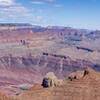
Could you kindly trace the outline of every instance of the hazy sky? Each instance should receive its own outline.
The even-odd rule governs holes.
[[[0,20],[1,24],[3,22],[17,23],[21,22],[26,23],[33,23],[31,24],[46,26],[51,25],[56,26],[54,25],[63,26],[69,26],[79,28],[100,29],[100,0],[0,0]]]

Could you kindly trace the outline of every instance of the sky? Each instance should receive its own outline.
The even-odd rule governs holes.
[[[65,26],[77,28],[95,29],[100,29],[100,0],[0,0],[0,23],[30,23],[34,25],[49,26]]]

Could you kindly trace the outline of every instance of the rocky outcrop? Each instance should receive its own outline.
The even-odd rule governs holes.
[[[18,100],[32,100],[34,98],[36,100],[84,100],[82,99],[87,100],[99,100],[100,98],[100,74],[99,72],[95,72],[95,71],[89,68],[89,69],[86,70],[90,73],[87,74],[82,78],[81,79],[72,81],[66,80],[64,85],[63,86],[53,87],[55,88],[41,89],[43,88],[34,91],[34,89],[25,93],[22,94],[18,96]]]
[[[75,79],[82,79],[80,78],[84,77],[85,71],[77,71],[75,72],[74,72],[68,75],[68,79],[72,80],[71,81]]]
[[[62,83],[64,83],[62,79],[58,79],[53,72],[51,72],[47,73],[44,77],[42,82],[42,86],[45,88],[46,86],[46,88],[60,86],[64,84]]]

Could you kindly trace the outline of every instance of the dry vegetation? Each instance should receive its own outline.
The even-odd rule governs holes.
[[[11,97],[4,95],[6,94],[0,93],[0,100],[12,100],[12,98],[9,98]]]

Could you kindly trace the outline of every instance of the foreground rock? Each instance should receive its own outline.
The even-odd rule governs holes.
[[[64,85],[62,84],[64,83],[62,79],[58,79],[53,72],[48,72],[44,78],[43,79],[42,85],[44,88],[53,87]]]
[[[64,85],[62,86],[60,86],[52,88],[45,88],[47,89],[41,88],[36,90],[36,88],[34,91],[34,89],[27,92],[18,96],[18,100],[34,100],[32,99],[37,100],[100,100],[100,74],[99,72],[95,72],[95,71],[89,68],[87,69],[88,73],[85,76],[77,80],[77,79],[72,81],[68,80],[66,80]]]

